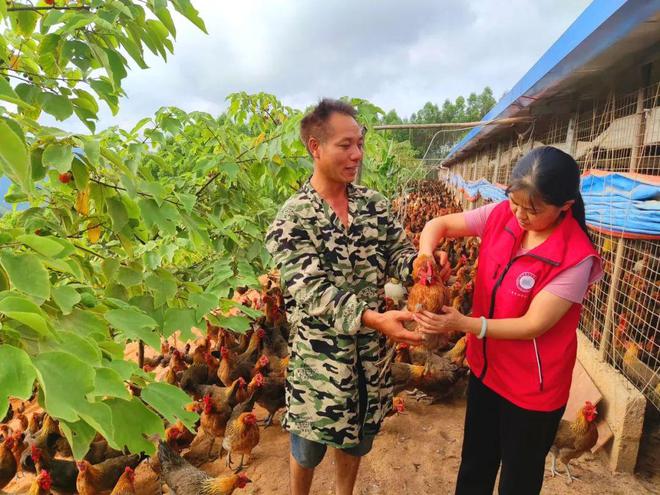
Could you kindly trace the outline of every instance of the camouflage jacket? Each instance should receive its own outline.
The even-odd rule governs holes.
[[[384,310],[384,284],[393,276],[407,282],[416,253],[389,207],[389,203],[381,194],[360,186],[348,185],[349,207],[349,229],[345,228],[328,203],[321,198],[308,181],[301,189],[284,204],[268,232],[266,245],[280,270],[288,320],[291,326],[290,355],[286,391],[287,410],[282,424],[285,429],[302,437],[336,447],[350,447],[356,445],[364,435],[376,434],[385,415],[391,406],[392,387],[390,374],[386,373],[379,383],[380,369],[376,363],[385,356],[385,338],[378,332],[362,326],[361,317],[365,309]],[[366,383],[366,396],[358,393],[358,370],[361,365]]]

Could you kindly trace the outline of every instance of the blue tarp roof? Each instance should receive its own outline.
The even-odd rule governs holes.
[[[484,117],[484,121],[513,116],[538,98],[546,91],[574,74],[628,34],[639,25],[660,11],[660,0],[594,0],[576,20],[523,77]],[[471,142],[490,132],[495,126],[481,126],[473,129],[450,151],[447,160],[455,158],[456,153],[463,149]]]

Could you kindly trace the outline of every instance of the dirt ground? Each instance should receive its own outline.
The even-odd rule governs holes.
[[[355,491],[355,495],[406,494],[452,494],[460,457],[464,400],[455,400],[449,404],[426,405],[407,398],[405,414],[388,418],[376,440],[373,451],[363,461]],[[587,455],[576,461],[572,472],[580,479],[569,485],[565,477],[547,478],[542,493],[546,495],[605,495],[640,495],[660,493],[660,428],[656,426],[654,430],[646,432],[646,441],[640,453],[641,459],[636,476],[625,474],[611,474],[597,455]],[[288,473],[288,435],[275,425],[262,431],[260,444],[256,447],[246,472],[253,482],[243,490],[237,490],[234,495],[283,495],[287,493]],[[330,451],[317,470],[311,494],[324,495],[334,493],[334,474],[333,457]],[[31,478],[27,476],[5,487],[6,493],[14,494],[26,493]],[[223,458],[205,465],[204,469],[212,475],[228,474],[229,469],[225,467]],[[137,488],[140,495],[150,495],[155,492],[145,484]],[[261,418],[265,417],[265,412],[259,409],[256,414]],[[144,480],[144,476],[138,476],[138,480]]]

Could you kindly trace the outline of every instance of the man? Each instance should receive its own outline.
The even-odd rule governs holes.
[[[384,416],[391,407],[392,386],[389,372],[381,380],[377,362],[384,357],[386,336],[397,342],[421,344],[421,336],[405,329],[401,323],[413,317],[406,311],[379,312],[383,307],[385,282],[392,276],[407,281],[416,253],[390,210],[387,200],[378,193],[353,184],[363,157],[363,129],[357,122],[355,109],[344,102],[325,99],[301,121],[301,137],[314,161],[314,171],[310,180],[284,204],[267,235],[267,247],[280,270],[288,319],[291,326],[290,355],[286,391],[287,410],[281,425],[291,433],[290,488],[293,495],[309,494],[315,466],[320,463],[328,445],[335,448],[336,494],[352,494],[361,457],[369,452]]]

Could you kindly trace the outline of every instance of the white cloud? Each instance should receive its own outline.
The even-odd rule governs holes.
[[[127,126],[167,105],[216,113],[225,108],[226,95],[238,91],[273,93],[289,105],[304,108],[324,96],[355,96],[365,98],[387,110],[394,108],[401,116],[408,116],[429,101],[441,104],[445,99],[480,91],[489,84],[497,97],[513,86],[587,6],[590,0],[513,0],[505,4],[481,0],[420,0],[412,2],[390,0],[355,2],[347,1],[244,0],[239,2],[219,2],[215,0],[193,0],[208,28],[208,36],[177,15],[175,19],[178,32],[174,53],[166,63],[153,56],[148,57],[149,70],[134,68],[123,84],[128,97],[122,101],[119,116],[113,117],[102,111],[100,128],[116,124]]]

